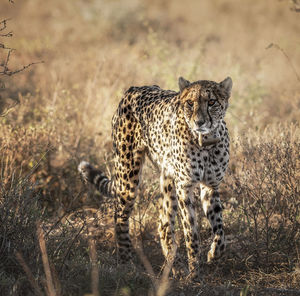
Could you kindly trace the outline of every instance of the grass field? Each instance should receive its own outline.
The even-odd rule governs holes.
[[[300,295],[300,37],[300,2],[284,0],[202,0],[173,1],[161,0],[72,0],[67,1],[17,0],[13,2],[0,0],[0,20],[11,19],[0,25],[0,44],[14,49],[6,65],[8,49],[0,47],[0,295],[191,295]],[[178,89],[177,81],[180,75],[192,81],[203,79],[219,81],[230,75],[233,81],[233,91],[226,119],[231,137],[231,158],[227,175],[221,189],[224,208],[225,233],[228,237],[228,250],[226,256],[216,263],[208,265],[205,261],[211,238],[209,226],[198,204],[201,242],[201,283],[189,283],[183,278],[163,277],[164,262],[156,229],[157,203],[159,195],[158,174],[149,162],[146,166],[131,223],[133,242],[138,250],[133,263],[123,267],[118,266],[114,236],[114,217],[113,204],[102,201],[102,197],[90,187],[82,184],[77,172],[78,163],[84,158],[112,175],[111,118],[124,91],[133,85],[158,85],[166,89]],[[185,254],[181,224],[177,223],[179,252]],[[27,65],[38,62],[15,75],[6,75]],[[152,267],[141,267],[146,259]],[[13,31],[13,37],[2,36]]]

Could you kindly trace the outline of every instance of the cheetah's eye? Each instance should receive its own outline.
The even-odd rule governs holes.
[[[214,100],[210,100],[209,102],[208,100],[208,104],[209,106],[213,106],[214,105],[216,101]]]
[[[193,107],[194,102],[191,100],[187,100],[187,104],[191,107]]]

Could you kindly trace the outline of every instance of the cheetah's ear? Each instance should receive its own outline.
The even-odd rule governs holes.
[[[225,88],[225,90],[228,94],[230,97],[232,86],[232,79],[229,77],[226,78],[226,79],[221,82],[220,81],[220,85],[224,90]]]
[[[184,88],[188,86],[190,83],[190,82],[182,77],[180,77],[178,81],[180,92],[182,92]]]

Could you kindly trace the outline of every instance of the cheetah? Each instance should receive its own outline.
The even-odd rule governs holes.
[[[111,180],[101,172],[85,161],[81,162],[78,168],[83,178],[95,185],[98,190],[107,197],[116,198],[118,206],[116,218],[116,236],[119,254],[122,262],[130,261],[132,254],[129,232],[129,218],[134,204],[136,191],[139,184],[142,168],[146,154],[159,169],[160,173],[160,189],[162,194],[158,229],[163,253],[167,261],[174,260],[174,251],[177,247],[175,239],[175,218],[179,209],[183,228],[188,259],[189,274],[197,274],[199,262],[199,234],[195,209],[195,202],[198,198],[194,192],[196,186],[200,187],[200,197],[204,212],[210,223],[213,234],[213,240],[207,256],[208,262],[221,256],[225,249],[225,237],[223,228],[222,209],[219,193],[219,186],[225,174],[229,160],[229,136],[224,119],[232,87],[232,79],[228,77],[220,83],[206,80],[197,81],[192,83],[180,76],[179,81],[179,92],[168,90],[164,90],[157,86],[130,87],[125,93],[112,120],[112,133],[115,161],[115,175]]]

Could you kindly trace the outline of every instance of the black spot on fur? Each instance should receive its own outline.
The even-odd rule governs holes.
[[[219,213],[221,211],[221,207],[218,205],[217,204],[214,208],[214,212],[217,213]]]

